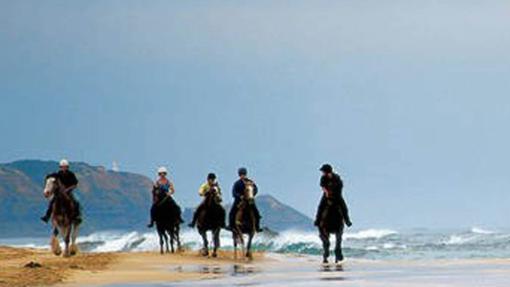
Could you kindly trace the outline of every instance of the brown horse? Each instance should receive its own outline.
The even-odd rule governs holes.
[[[68,193],[64,191],[64,187],[58,178],[54,173],[46,177],[44,191],[44,195],[46,198],[53,197],[51,220],[53,231],[50,244],[53,253],[58,256],[62,253],[58,236],[60,234],[64,240],[65,246],[63,256],[68,257],[76,254],[78,250],[76,243],[76,239],[78,235],[80,223],[73,220],[75,214],[76,214],[74,201]]]
[[[248,259],[253,259],[251,248],[253,238],[256,232],[256,220],[257,220],[253,211],[254,197],[254,191],[252,185],[247,185],[244,193],[239,204],[238,209],[235,215],[235,223],[232,229],[233,240],[234,246],[234,258],[237,259],[237,245],[240,244],[242,254]],[[245,243],[244,234],[248,235],[248,241],[245,248]]]
[[[203,247],[201,253],[204,257],[209,255],[209,251],[207,235],[207,231],[211,231],[213,240],[214,246],[212,257],[217,257],[217,251],[220,246],[220,234],[221,228],[225,226],[225,211],[221,205],[221,199],[216,192],[209,191],[205,194],[204,205],[201,212],[197,216],[197,228],[199,233],[202,237],[203,241]]]
[[[321,215],[318,228],[323,247],[323,263],[328,263],[328,258],[330,254],[330,234],[334,234],[336,238],[335,251],[335,262],[338,263],[344,259],[342,251],[342,239],[344,228],[344,218],[339,204],[328,200],[327,206]]]

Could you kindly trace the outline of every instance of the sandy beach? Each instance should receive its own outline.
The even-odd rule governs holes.
[[[155,252],[124,253],[120,252],[110,253],[98,253],[80,254],[71,258],[56,257],[47,250],[23,248],[0,247],[0,286],[92,286],[100,286],[131,283],[150,283],[173,282],[187,280],[199,280],[216,278],[224,275],[215,272],[213,267],[209,272],[206,267],[189,272],[176,272],[171,266],[206,266],[212,264],[217,267],[233,264],[240,261],[234,261],[232,252],[219,252],[218,258],[200,257],[196,251],[186,251],[181,253],[161,255]],[[259,264],[264,261],[263,255],[255,253],[255,259]]]
[[[97,253],[81,254],[72,258],[55,257],[47,250],[20,248],[0,247],[0,286],[123,286],[127,284],[138,287],[147,286],[310,286],[414,286],[418,287],[433,286],[507,286],[510,281],[510,260],[506,259],[421,260],[399,261],[349,260],[340,265],[322,265],[317,261],[317,257],[270,254],[256,254],[254,261],[233,260],[231,252],[220,252],[218,259],[200,257],[196,251],[187,251],[182,253],[161,255],[156,252],[133,252]]]

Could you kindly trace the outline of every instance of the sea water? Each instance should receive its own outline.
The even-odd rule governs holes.
[[[510,258],[510,230],[490,230],[474,227],[463,230],[455,230],[439,231],[423,229],[409,230],[404,231],[391,229],[368,229],[348,231],[343,235],[343,247],[344,255],[348,258],[382,260],[460,259],[485,258]],[[155,231],[142,232],[138,231],[103,231],[80,236],[78,242],[81,250],[87,252],[101,252],[120,251],[127,252],[154,251],[159,249],[159,240]],[[289,230],[275,234],[259,233],[254,240],[253,249],[278,254],[320,255],[322,251],[322,246],[317,232]],[[5,245],[19,247],[48,248],[48,238],[12,238],[0,239],[0,245]],[[184,246],[191,249],[199,249],[202,243],[199,234],[194,230],[186,229],[181,232],[181,240]],[[221,233],[221,247],[228,250],[232,248],[232,242],[231,233],[225,231]],[[335,241],[332,235],[331,240]]]

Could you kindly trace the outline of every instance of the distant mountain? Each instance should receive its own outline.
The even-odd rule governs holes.
[[[130,173],[109,171],[102,167],[92,166],[85,163],[72,163],[72,169],[76,174],[80,183],[76,194],[83,206],[85,224],[83,224],[84,232],[103,229],[114,228],[124,229],[145,224],[148,220],[148,211],[151,199],[150,192],[152,184],[150,179],[141,175]],[[42,192],[45,176],[58,168],[58,163],[50,161],[26,160],[0,165],[0,236],[14,236],[48,234],[49,225],[42,224],[39,218],[45,212],[47,205],[47,200],[43,197]]]
[[[87,233],[99,230],[110,229],[130,229],[139,230],[144,229],[149,217],[151,198],[150,192],[152,183],[148,177],[132,173],[111,171],[99,166],[92,166],[85,163],[75,162],[70,165],[80,181],[79,187],[76,194],[83,206],[84,222],[82,232]],[[0,237],[23,236],[36,236],[49,234],[49,226],[42,223],[39,218],[44,212],[47,206],[47,200],[43,197],[42,192],[45,176],[57,169],[59,163],[52,161],[26,160],[5,164],[0,164]],[[270,195],[259,195],[256,200],[263,217],[262,226],[266,226],[273,230],[279,231],[291,228],[296,229],[311,229],[311,219],[279,201]],[[185,208],[183,215],[188,223],[191,219],[193,209]]]
[[[264,194],[256,197],[256,203],[262,216],[261,227],[267,227],[272,230],[277,231],[281,231],[290,229],[301,230],[309,230],[313,229],[313,220],[291,207],[284,204],[271,195]],[[183,216],[186,222],[192,221],[191,220],[194,209],[185,208],[183,212]],[[225,208],[228,212],[230,209],[230,205],[226,205]]]

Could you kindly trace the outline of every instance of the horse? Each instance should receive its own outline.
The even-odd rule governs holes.
[[[239,204],[238,209],[235,215],[235,222],[232,228],[233,241],[234,249],[234,259],[237,259],[237,245],[240,244],[241,248],[241,253],[245,255],[246,258],[250,260],[253,259],[251,248],[253,238],[256,232],[256,220],[255,215],[253,211],[252,205],[254,204],[254,191],[252,185],[246,185],[246,189],[243,195]],[[248,241],[245,248],[244,234],[248,234]]]
[[[209,191],[205,195],[204,204],[203,208],[197,218],[197,228],[199,233],[202,237],[203,241],[203,247],[201,253],[204,256],[208,256],[209,252],[207,235],[207,231],[211,231],[213,240],[214,246],[212,257],[217,257],[217,251],[220,246],[220,234],[221,228],[225,226],[225,211],[220,203],[221,199],[216,192]]]
[[[332,202],[328,200],[326,207],[321,216],[318,227],[320,238],[322,242],[323,250],[323,263],[327,264],[330,253],[330,235],[334,234],[336,239],[335,250],[335,263],[341,262],[344,258],[342,251],[342,239],[344,228],[344,217],[340,208],[340,205]]]
[[[158,190],[155,187],[152,192],[155,197],[155,214],[154,220],[156,225],[156,229],[159,237],[160,247],[160,254],[169,253],[175,253],[174,243],[175,245],[176,243],[178,252],[182,249],[179,235],[181,220],[180,222],[181,215],[179,206],[175,202],[174,200],[165,194],[159,194]]]
[[[46,177],[44,190],[43,193],[46,198],[53,196],[52,205],[51,221],[53,229],[53,231],[50,242],[52,252],[58,256],[62,254],[62,251],[58,237],[59,233],[63,238],[65,243],[65,247],[63,255],[65,257],[69,257],[74,255],[78,252],[78,248],[76,244],[76,240],[79,232],[79,227],[80,223],[73,220],[75,213],[75,203],[69,194],[65,192],[65,188],[56,175],[57,174],[51,174]]]

